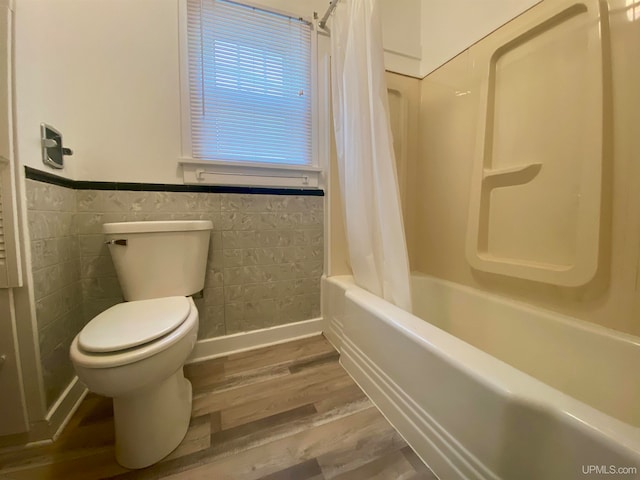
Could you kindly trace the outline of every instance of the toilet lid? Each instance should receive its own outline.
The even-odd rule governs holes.
[[[98,315],[83,328],[78,338],[79,346],[86,351],[100,353],[118,351],[138,346],[154,340],[167,334],[175,329],[184,322],[190,312],[190,303],[187,297],[178,296],[127,302],[116,305]]]

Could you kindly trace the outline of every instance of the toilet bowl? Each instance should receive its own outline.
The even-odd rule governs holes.
[[[184,437],[190,421],[192,399],[190,382],[183,375],[183,366],[197,339],[198,313],[192,299],[185,297],[168,297],[159,299],[136,301],[116,305],[94,318],[72,342],[70,354],[79,378],[92,392],[113,398],[116,436],[116,457],[119,463],[128,468],[143,468],[157,462],[174,450]],[[162,316],[163,322],[149,322],[147,330],[139,328],[140,315],[146,315],[150,321],[153,316]],[[165,328],[152,328],[159,323]]]
[[[212,222],[208,221],[153,221],[149,222],[122,222],[102,225],[126,302],[113,306],[92,319],[74,339],[70,348],[70,356],[78,377],[90,391],[113,398],[117,461],[125,467],[134,469],[143,468],[159,461],[177,447],[185,436],[190,421],[192,401],[192,384],[184,377],[183,367],[197,340],[198,312],[191,295],[203,289]]]

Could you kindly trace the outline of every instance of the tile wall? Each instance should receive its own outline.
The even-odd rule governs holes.
[[[208,338],[315,318],[320,315],[320,278],[323,268],[323,197],[307,196],[95,190],[73,190],[27,179],[27,192],[29,199],[29,223],[32,241],[33,267],[43,363],[47,360],[52,370],[61,373],[45,375],[45,383],[54,400],[74,374],[67,355],[69,343],[86,322],[105,309],[122,301],[122,294],[101,230],[103,223],[119,221],[188,219],[209,219],[213,224],[205,285],[202,298],[196,300],[200,315],[199,338]]]
[[[308,196],[222,194],[212,193],[152,192],[82,190],[77,192],[78,210],[76,223],[80,250],[80,260],[85,316],[88,320],[109,306],[122,301],[122,295],[101,230],[103,223],[117,221],[189,219],[211,219],[213,226],[203,299],[197,300],[200,313],[200,339],[256,329],[319,317],[320,278],[323,265],[323,198]]]
[[[30,233],[35,302],[43,377],[48,406],[52,405],[75,374],[69,358],[69,348],[72,340],[84,325],[82,306],[80,255],[78,249],[78,240],[75,234],[74,219],[76,208],[76,191],[65,187],[27,180],[28,225]]]

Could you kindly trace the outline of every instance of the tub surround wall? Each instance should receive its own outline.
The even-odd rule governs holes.
[[[85,324],[82,310],[83,298],[81,288],[81,263],[74,223],[76,208],[76,191],[65,187],[27,180],[26,189],[28,212],[28,220],[31,243],[32,270],[34,285],[35,306],[39,337],[40,354],[47,405],[51,406],[73,378],[75,374],[68,357],[69,348],[72,340]]]
[[[406,239],[409,251],[415,250],[418,239],[415,231],[419,224],[413,219],[416,211],[414,206],[420,191],[419,180],[416,176],[418,148],[420,93],[420,80],[387,71],[385,75],[390,110],[389,114],[390,126],[392,133],[399,192],[403,209],[403,219]],[[329,250],[326,272],[328,276],[352,274],[349,260],[339,179],[335,143],[332,132],[330,166],[328,178],[328,190],[332,192],[328,201],[326,230]]]
[[[393,144],[396,161],[398,185],[403,207],[403,218],[408,251],[414,250],[419,247],[416,231],[418,224],[415,220],[416,207],[414,208],[420,194],[421,188],[417,174],[417,166],[415,160],[419,154],[419,126],[421,85],[418,79],[387,72],[385,78],[387,85],[390,109],[390,127],[392,131],[394,140]]]
[[[73,377],[73,368],[68,358],[69,345],[75,336],[89,320],[109,307],[124,300],[101,228],[105,222],[150,220],[205,219],[213,222],[205,285],[201,298],[196,299],[200,317],[199,338],[204,339],[316,318],[320,316],[320,279],[323,269],[323,197],[314,192],[308,195],[112,190],[75,190],[76,182],[66,181],[63,186],[27,179],[28,214],[33,264],[34,289],[45,386],[49,405],[55,400]],[[38,178],[40,174],[30,169],[27,176]],[[99,188],[108,188],[107,184],[94,184]]]
[[[637,124],[640,99],[636,86],[640,80],[640,70],[635,61],[640,43],[640,23],[628,14],[632,8],[623,0],[609,0],[608,16],[611,44],[612,96],[606,100],[612,120],[604,127],[611,130],[612,153],[604,156],[603,199],[601,221],[601,246],[598,270],[593,280],[583,287],[562,287],[478,271],[471,268],[465,256],[465,242],[470,196],[470,185],[477,134],[481,122],[480,99],[483,66],[475,52],[489,41],[495,43],[497,37],[509,38],[534,16],[543,17],[555,6],[544,2],[495,32],[425,78],[421,83],[419,155],[413,158],[414,166],[412,181],[416,192],[411,207],[414,211],[409,220],[408,231],[412,232],[409,250],[412,269],[489,292],[500,294],[624,332],[640,336],[640,292],[638,282],[640,247],[640,191],[638,187],[639,167],[633,152],[640,151],[640,138],[634,134],[632,126]]]

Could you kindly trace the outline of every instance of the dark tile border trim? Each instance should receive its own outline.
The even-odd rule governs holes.
[[[145,183],[111,182],[77,181],[25,166],[25,174],[27,179],[60,186],[78,190],[108,190],[131,191],[189,192],[204,193],[262,194],[279,195],[314,196],[324,196],[324,191],[320,189],[299,189],[256,187],[247,187],[204,185],[159,184]]]
[[[25,175],[27,179],[48,183],[56,185],[73,189],[75,188],[75,182],[72,180],[35,169],[25,166]]]

